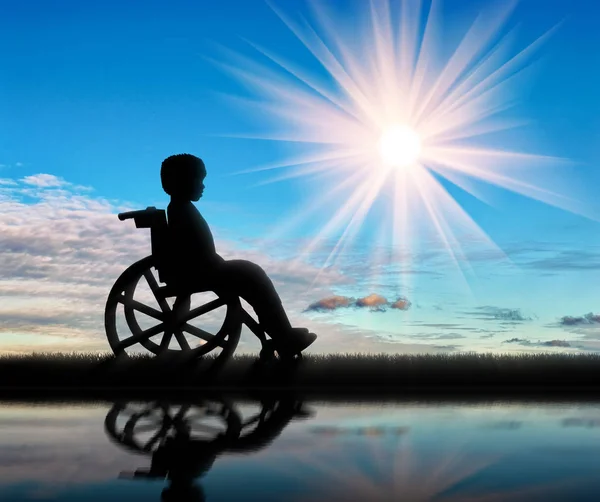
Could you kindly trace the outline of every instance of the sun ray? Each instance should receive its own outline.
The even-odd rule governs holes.
[[[414,177],[423,203],[440,239],[442,242],[456,269],[462,272],[461,263],[457,257],[457,252],[461,260],[466,266],[470,268],[459,243],[455,238],[451,230],[448,229],[448,225],[443,213],[437,207],[437,199],[429,194],[433,191],[437,191],[436,195],[448,194],[443,190],[434,190],[440,186],[437,182],[431,183],[426,183],[432,179],[429,178],[426,169],[417,169]],[[460,276],[464,288],[468,293],[472,294],[472,290],[462,273]],[[456,202],[454,207],[460,207]]]
[[[347,218],[356,211],[356,207],[360,204],[363,197],[369,192],[371,181],[368,180],[355,187],[354,191],[350,197],[339,207],[331,218],[302,251],[294,262],[295,264],[299,264],[304,255],[310,255],[313,250],[327,237],[340,226],[345,217]]]
[[[490,162],[508,157],[517,160],[523,159],[544,160],[544,157],[534,156],[530,157],[526,154],[471,148],[472,149],[445,147],[432,151],[428,158],[431,168],[443,175],[445,168],[461,174],[470,176],[474,178],[512,191],[550,205],[584,215],[584,210],[576,207],[577,200],[555,191],[530,183],[521,180],[516,177],[500,173]],[[486,158],[486,169],[479,167],[478,156],[480,161]]]
[[[362,118],[358,115],[355,115],[353,110],[331,93],[321,86],[317,84],[300,70],[292,67],[290,63],[285,62],[280,58],[273,54],[269,51],[245,39],[244,40],[259,52],[268,58],[301,82],[315,91],[321,96],[330,102],[338,108],[359,121]]]
[[[253,98],[227,96],[261,117],[261,132],[221,135],[296,143],[307,148],[303,153],[236,173],[276,172],[275,176],[258,184],[317,176],[321,187],[303,209],[270,234],[279,236],[335,205],[321,224],[315,227],[309,240],[290,264],[294,267],[318,253],[322,260],[319,275],[347,252],[367,225],[381,225],[371,240],[383,248],[372,254],[374,261],[382,260],[385,246],[389,246],[388,262],[409,265],[421,231],[428,223],[462,277],[476,273],[463,246],[465,234],[478,244],[495,250],[508,264],[512,262],[445,188],[445,180],[484,203],[491,203],[479,188],[481,183],[591,218],[598,218],[566,188],[570,183],[549,182],[551,169],[573,165],[566,159],[486,145],[485,140],[500,132],[506,134],[527,122],[508,115],[518,102],[518,83],[522,82],[544,43],[559,27],[554,26],[523,47],[513,49],[517,31],[511,23],[517,0],[493,5],[476,17],[454,44],[440,41],[441,7],[437,0],[403,0],[393,4],[388,0],[371,0],[359,4],[363,10],[352,26],[344,25],[334,11],[334,4],[310,0],[310,10],[316,24],[301,16],[294,18],[268,0],[268,5],[306,50],[316,66],[312,69],[251,41],[246,41],[265,63],[224,49],[227,58],[214,62],[249,88]],[[378,219],[372,208],[389,196],[389,213]],[[398,286],[406,287],[408,279],[398,276]]]
[[[356,186],[364,176],[362,171],[357,170],[345,179],[340,181],[326,193],[321,194],[311,201],[308,204],[303,210],[295,211],[293,216],[285,218],[285,224],[273,228],[269,234],[263,240],[264,243],[272,243],[289,232],[318,211],[322,210],[326,204],[331,203],[331,197],[344,190],[349,187]]]
[[[331,264],[333,258],[346,249],[349,241],[356,236],[356,232],[364,220],[367,213],[371,208],[372,203],[378,195],[387,176],[383,173],[371,181],[368,191],[360,202],[359,206],[353,214],[349,222],[315,278],[313,282],[313,286],[318,280],[323,270]]]
[[[496,33],[508,17],[512,9],[506,9],[505,12],[495,18],[491,27],[487,29],[483,29],[479,26],[485,21],[481,16],[476,20],[467,32],[450,58],[435,80],[426,97],[422,99],[419,107],[414,117],[415,122],[418,123],[421,116],[428,108],[431,103],[435,103],[446,94],[453,85],[460,81],[461,77],[466,71],[477,55]],[[489,56],[493,54],[492,50]]]
[[[333,160],[326,162],[313,162],[298,166],[293,170],[289,170],[285,173],[278,176],[255,183],[253,186],[261,186],[285,180],[311,175],[315,176],[319,174],[326,174],[330,175],[335,174],[343,169]]]
[[[514,56],[469,88],[465,89],[468,84],[473,82],[468,79],[460,85],[445,99],[441,110],[434,112],[430,115],[429,120],[438,123],[443,124],[443,120],[446,115],[460,108],[466,102],[467,104],[472,101],[474,95],[478,93],[488,92],[495,87],[505,84],[510,77],[509,73],[518,71],[513,67],[516,67],[529,57],[555,32],[559,25],[557,25],[545,33],[524,49]],[[455,101],[451,100],[455,97]]]
[[[236,175],[278,169],[286,167],[291,167],[338,160],[347,159],[358,156],[365,152],[361,150],[348,148],[325,152],[321,151],[317,153],[300,155],[296,157],[287,159],[287,160],[238,171],[231,173],[231,175]],[[334,169],[338,164],[333,164]]]
[[[371,120],[375,119],[371,104],[368,99],[363,93],[346,71],[343,66],[325,44],[323,41],[310,25],[306,24],[307,31],[312,37],[312,44],[307,34],[303,34],[293,22],[284,14],[280,10],[275,8],[269,1],[268,4],[292,32],[305,46],[321,64],[335,79],[347,95],[364,115],[365,118]]]
[[[332,50],[336,50],[340,57],[340,60],[348,72],[352,76],[358,87],[363,93],[371,87],[371,83],[368,74],[362,70],[360,63],[360,59],[344,42],[340,37],[339,24],[334,22],[334,16],[324,3],[315,0],[311,0],[309,4],[319,25],[322,29],[324,33],[332,42]]]

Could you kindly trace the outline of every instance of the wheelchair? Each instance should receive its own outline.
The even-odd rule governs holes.
[[[104,430],[110,441],[132,453],[140,455],[151,455],[151,467],[121,472],[118,478],[134,480],[164,480],[168,483],[163,492],[162,501],[173,500],[180,502],[203,502],[205,498],[202,486],[195,482],[209,471],[218,457],[228,454],[241,455],[250,455],[266,448],[279,436],[291,421],[308,419],[314,415],[313,411],[304,407],[301,399],[290,395],[280,399],[272,395],[259,401],[259,410],[244,413],[242,409],[246,403],[238,403],[221,396],[204,396],[192,402],[180,403],[155,401],[149,402],[122,401],[114,403],[104,420]]]
[[[155,401],[141,402],[125,400],[115,402],[105,417],[104,430],[109,440],[132,453],[145,455],[154,453],[164,446],[170,438],[176,437],[201,449],[209,445],[219,445],[223,452],[240,453],[254,453],[268,447],[272,442],[292,420],[305,420],[313,416],[314,412],[306,408],[300,398],[293,396],[270,396],[246,402],[241,402],[217,395],[207,395],[190,402]],[[250,408],[243,413],[239,408]]]
[[[240,338],[242,325],[246,325],[261,341],[260,361],[267,362],[278,358],[296,360],[301,358],[301,354],[281,354],[277,352],[273,340],[269,338],[259,324],[242,306],[239,297],[224,296],[215,291],[204,289],[188,289],[173,270],[169,244],[169,231],[165,210],[151,206],[143,210],[118,213],[119,220],[133,219],[137,228],[151,228],[151,255],[132,264],[120,275],[110,290],[105,309],[105,331],[110,346],[115,355],[120,356],[139,352],[141,347],[156,356],[167,355],[182,355],[191,360],[199,359],[209,354],[214,357],[214,362],[224,363],[234,353]],[[191,299],[194,294],[212,295],[212,299],[192,308]],[[209,330],[208,324],[197,325],[200,317],[210,321],[215,329]],[[142,298],[138,292],[146,282],[147,296]],[[117,319],[119,311],[124,313],[124,324]]]

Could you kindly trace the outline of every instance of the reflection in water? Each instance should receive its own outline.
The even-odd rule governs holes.
[[[452,500],[543,501],[596,501],[600,492],[600,408],[599,404],[447,403],[310,403],[310,414],[299,400],[285,396],[257,399],[203,395],[192,402],[136,402],[63,404],[0,404],[0,501],[25,502],[42,499],[57,502],[120,500],[154,502],[174,500],[201,501],[258,500],[262,502],[297,501],[448,501]]]
[[[163,402],[139,403],[127,402],[115,403],[105,418],[105,430],[108,436],[119,445],[131,451],[152,455],[150,469],[138,469],[132,473],[121,472],[120,478],[166,479],[170,484],[163,490],[161,499],[165,502],[200,502],[205,500],[204,491],[194,480],[201,477],[211,468],[217,457],[228,452],[251,453],[266,447],[280,434],[291,420],[311,416],[302,408],[302,403],[292,398],[280,399],[262,399],[260,412],[244,419],[232,402],[221,398],[203,400],[192,404],[174,405]]]

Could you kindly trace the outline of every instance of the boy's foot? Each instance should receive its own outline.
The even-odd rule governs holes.
[[[296,354],[300,353],[313,343],[316,339],[317,335],[311,332],[306,328],[292,328],[288,333],[288,339],[284,343],[285,345],[284,350],[289,353]]]

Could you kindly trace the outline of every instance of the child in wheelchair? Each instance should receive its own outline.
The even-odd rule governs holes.
[[[172,264],[177,276],[193,287],[197,287],[229,295],[237,295],[249,303],[256,313],[260,324],[265,331],[273,340],[279,350],[287,351],[293,354],[299,353],[315,341],[316,335],[305,328],[292,327],[283,307],[281,300],[272,282],[261,267],[247,260],[225,260],[217,254],[212,234],[208,225],[192,202],[199,200],[203,192],[206,169],[202,159],[189,154],[177,154],[169,157],[162,162],[160,175],[163,189],[171,198],[167,211]]]

